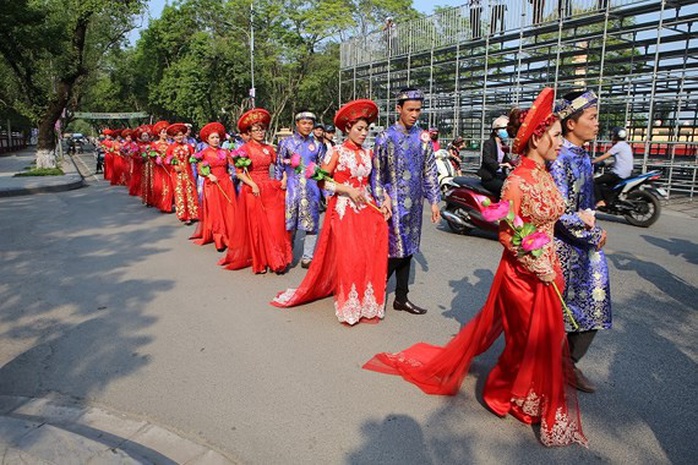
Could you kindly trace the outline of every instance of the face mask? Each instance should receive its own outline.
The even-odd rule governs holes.
[[[506,129],[498,129],[497,132],[497,136],[504,141],[506,141],[508,138],[508,134]]]

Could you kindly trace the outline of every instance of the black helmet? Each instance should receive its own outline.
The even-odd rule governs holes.
[[[463,145],[465,142],[464,138],[460,136],[458,136],[453,140],[451,145],[455,147],[457,147]]]
[[[619,127],[613,127],[611,130],[611,137],[612,139],[625,140],[627,137],[627,130],[623,128]]]
[[[319,128],[324,130],[324,128],[323,124],[319,122],[315,122],[314,127],[314,129],[318,129]]]
[[[333,125],[327,125],[325,128],[325,132],[336,132],[335,126]]]

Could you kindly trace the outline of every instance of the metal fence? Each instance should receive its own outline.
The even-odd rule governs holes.
[[[343,43],[341,47],[339,102],[356,98],[372,98],[382,108],[378,125],[386,126],[392,123],[395,92],[403,87],[419,87],[426,93],[422,119],[426,125],[438,127],[444,140],[464,136],[470,148],[477,151],[489,134],[491,121],[514,106],[527,106],[544,85],[553,87],[560,93],[579,88],[593,88],[600,96],[601,139],[613,125],[628,128],[643,170],[649,169],[652,161],[658,157],[674,164],[697,163],[695,145],[698,141],[698,35],[694,31],[698,16],[698,0],[474,0],[462,6],[445,10],[438,14],[397,25]]]
[[[604,14],[606,10],[631,5],[650,5],[660,3],[655,0],[523,0],[516,1],[497,0],[477,0],[472,3],[449,9],[437,14],[400,24],[396,24],[362,37],[356,37],[341,44],[340,53],[340,65],[343,70],[377,61],[400,57],[429,50],[452,46],[464,41],[513,32],[530,31],[542,26],[555,24],[562,20],[569,20],[594,14]]]

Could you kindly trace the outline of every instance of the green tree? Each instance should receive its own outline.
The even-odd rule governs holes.
[[[362,28],[379,29],[386,17],[407,18],[417,14],[409,0],[282,0],[255,0],[253,16],[251,12],[251,0],[182,0],[165,7],[160,18],[151,21],[134,47],[114,50],[105,57],[102,69],[88,80],[78,103],[87,111],[118,111],[125,105],[147,111],[157,118],[194,122],[198,127],[214,119],[232,127],[241,114],[253,104],[248,95],[252,82],[250,51],[253,28],[254,32],[254,81],[257,97],[254,103],[272,112],[272,130],[291,123],[294,112],[302,107],[312,109],[326,121],[330,119],[337,107],[339,43],[348,31],[355,32]]]
[[[11,94],[9,105],[37,125],[39,130],[37,161],[37,167],[55,167],[55,144],[54,125],[73,101],[75,87],[98,67],[101,59],[107,50],[122,43],[127,32],[132,28],[134,15],[139,13],[145,5],[145,0],[17,0],[4,2],[0,12],[0,56],[5,67],[10,70],[12,83],[20,92]]]

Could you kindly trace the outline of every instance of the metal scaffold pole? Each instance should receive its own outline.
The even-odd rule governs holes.
[[[353,78],[352,100],[356,99],[356,92],[357,74],[358,52],[358,47],[354,47],[354,57]]]
[[[557,99],[558,83],[559,77],[560,59],[562,43],[562,38],[563,24],[564,20],[562,14],[558,18],[558,35],[556,55],[555,63],[555,67],[554,86],[553,85],[554,93],[554,98]]]
[[[659,54],[661,42],[665,8],[666,4],[666,0],[661,0],[661,5],[659,21],[659,25],[657,29],[657,39],[655,47],[655,58],[652,76],[652,86],[650,96],[646,137],[644,154],[643,155],[642,172],[647,173],[647,165],[652,137],[654,110],[654,103],[656,92],[656,84],[658,72],[659,60]]]
[[[388,50],[387,51],[387,74],[386,97],[386,122],[385,126],[386,128],[390,126],[389,121],[390,108],[391,98],[391,66],[392,44],[392,32],[390,28],[386,29],[387,37]]]
[[[430,127],[434,126],[433,120],[434,114],[433,108],[434,106],[433,99],[434,101],[433,94],[434,70],[434,59],[435,37],[435,26],[432,25],[431,32],[432,30],[431,37],[430,66],[429,89],[429,125]]]
[[[520,17],[519,40],[519,46],[517,54],[516,81],[514,99],[514,106],[518,106],[519,104],[521,92],[521,77],[522,63],[524,36],[524,27],[525,23],[526,15],[525,9],[523,9]]]
[[[460,106],[461,104],[459,92],[460,70],[460,41],[458,41],[456,48],[455,76],[454,89],[454,120],[452,137],[455,139],[458,136],[460,123]]]
[[[598,115],[601,111],[603,82],[604,80],[606,46],[608,38],[608,27],[610,12],[610,2],[607,2],[604,17],[604,24],[601,54],[599,70],[599,77],[597,90],[598,100],[597,105]],[[598,137],[593,141],[592,153],[596,154],[598,142]]]
[[[480,140],[480,148],[485,140],[485,132],[487,113],[487,98],[488,82],[489,60],[489,53],[490,35],[488,32],[485,39],[485,56],[483,78],[483,87],[482,106]],[[482,161],[482,150],[480,150],[480,161]]]
[[[407,66],[407,81],[406,83],[407,87],[411,87],[411,69],[412,47],[412,29],[408,29],[408,39],[409,43],[408,43]]]

